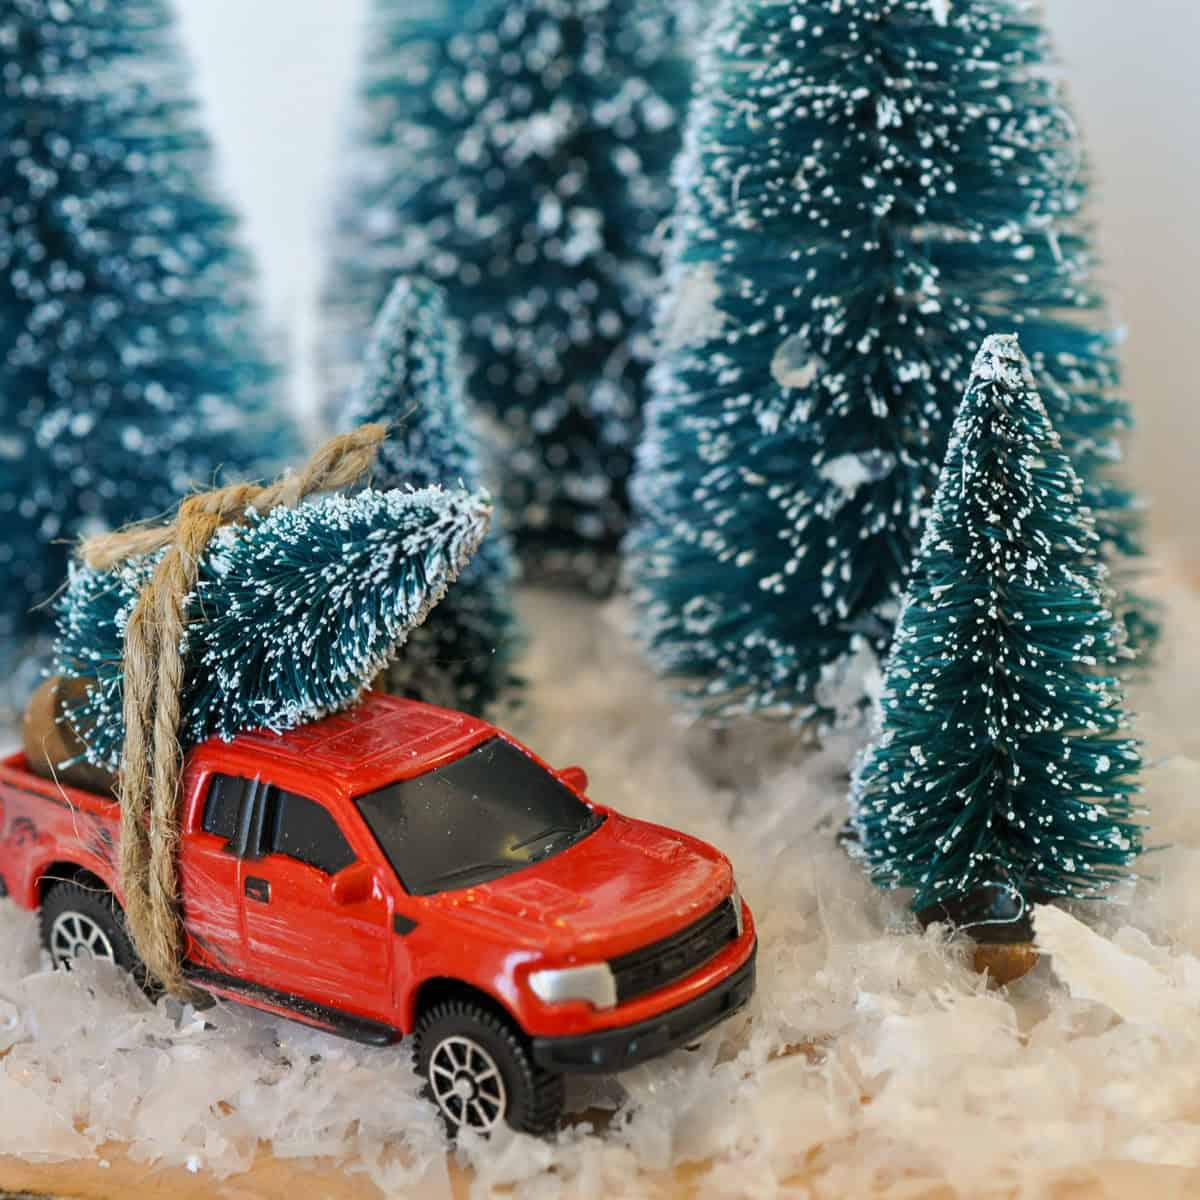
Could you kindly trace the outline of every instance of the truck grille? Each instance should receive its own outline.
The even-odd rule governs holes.
[[[609,965],[616,978],[618,1004],[665,986],[686,976],[713,957],[727,944],[737,937],[737,919],[732,898],[728,898],[712,911],[680,932],[647,946],[610,960]]]

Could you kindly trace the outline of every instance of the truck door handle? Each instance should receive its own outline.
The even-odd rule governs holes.
[[[259,877],[247,876],[244,882],[244,891],[246,896],[264,903],[270,903],[270,882]]]

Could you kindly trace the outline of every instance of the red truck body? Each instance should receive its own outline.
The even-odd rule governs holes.
[[[556,771],[485,720],[373,692],[354,709],[286,733],[256,732],[197,746],[185,758],[179,867],[189,975],[205,990],[381,1045],[411,1032],[425,1007],[450,995],[480,996],[519,1027],[541,1069],[555,1072],[618,1069],[683,1043],[743,1004],[753,988],[754,928],[724,855],[689,835],[625,817],[586,798],[581,770]],[[54,880],[91,878],[121,898],[116,868],[119,813],[115,801],[34,776],[17,753],[0,762],[0,882],[14,902],[35,909]],[[520,787],[547,790],[548,802],[584,814],[585,823],[565,832],[571,843],[553,854],[554,827],[542,833],[547,853],[526,862],[517,846],[494,864],[469,841],[487,821],[490,781],[514,794],[517,815],[524,819]],[[606,1003],[549,994],[563,969],[602,963],[601,979],[616,989]],[[465,839],[475,858],[432,878],[429,868]],[[430,791],[451,772],[457,791]]]

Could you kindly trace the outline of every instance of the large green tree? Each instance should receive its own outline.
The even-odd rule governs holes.
[[[165,0],[8,0],[0,6],[0,464],[0,559],[6,584],[0,608],[0,657],[14,654],[25,638],[50,629],[49,609],[36,607],[65,579],[70,543],[78,534],[167,511],[189,485],[209,483],[222,465],[243,472],[291,453],[291,430],[274,405],[274,381],[250,295],[248,262],[235,242],[233,217],[211,188],[212,159]]]
[[[914,889],[914,909],[947,904],[997,883],[1026,897],[1093,897],[1124,876],[1142,844],[1133,804],[1141,762],[1136,742],[1129,737],[1117,667],[1126,650],[1124,629],[1113,606],[1100,556],[1102,539],[1085,504],[1086,490],[1054,430],[1016,336],[989,337],[980,352],[952,436],[931,516],[911,577],[886,675],[878,737],[861,764],[852,789],[853,820],[860,837],[859,849],[878,883]]]
[[[468,388],[494,442],[500,505],[522,557],[537,569],[603,585],[605,569],[627,522],[626,483],[639,430],[647,352],[643,327],[658,270],[657,234],[672,204],[668,169],[677,149],[690,76],[673,5],[662,0],[438,0],[415,6],[408,0],[373,0],[358,122],[336,215],[331,266],[325,292],[325,355],[330,406],[336,411],[350,392],[371,322],[398,273],[423,272],[446,288],[451,313],[462,323]]]
[[[703,712],[826,716],[826,691],[846,692],[848,662],[886,649],[975,345],[994,327],[1017,328],[1043,382],[1047,405],[1085,487],[1110,559],[1137,549],[1135,505],[1110,471],[1130,410],[1117,392],[1116,338],[1106,324],[1083,207],[1088,183],[1047,40],[1025,0],[731,0],[709,42],[677,176],[679,204],[662,329],[663,342],[634,487],[638,524],[631,541],[631,572],[644,640],[663,672],[689,680],[693,701]]]

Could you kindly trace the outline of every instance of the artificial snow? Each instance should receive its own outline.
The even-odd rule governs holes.
[[[1177,1034],[1197,1030],[1200,1019],[1200,961],[1190,956],[1175,970],[1164,970],[1163,964],[1150,961],[1147,956],[1169,959],[1169,953],[1153,945],[1143,932],[1124,928],[1115,940],[1106,939],[1061,907],[1037,906],[1035,910],[1036,943],[1042,954],[1049,957],[1054,972],[1073,997],[1105,1006],[1128,1024],[1160,1028]]]
[[[1181,589],[1172,599],[1157,680],[1134,690],[1151,761],[1145,798],[1152,827],[1139,881],[1112,903],[1037,910],[1037,931],[1047,959],[1007,991],[992,988],[970,968],[970,944],[916,929],[900,895],[877,892],[834,842],[845,813],[845,756],[840,750],[799,757],[791,735],[731,732],[715,737],[677,721],[623,637],[627,613],[545,593],[524,597],[533,642],[528,703],[507,724],[556,765],[585,764],[595,798],[709,838],[730,853],[759,926],[759,990],[747,1013],[714,1030],[699,1046],[615,1078],[571,1085],[569,1125],[549,1142],[512,1134],[460,1146],[478,1197],[510,1184],[517,1199],[669,1195],[663,1172],[686,1165],[697,1191],[711,1196],[820,1200],[966,1194],[1035,1198],[1064,1178],[1080,1189],[1116,1178],[1132,1180],[1128,1194],[1153,1194],[1148,1164],[1200,1165],[1200,743],[1195,718],[1200,659],[1200,598]],[[247,1167],[261,1138],[278,1157],[331,1156],[372,1179],[385,1195],[450,1196],[445,1142],[402,1048],[366,1048],[227,1003],[200,1014],[166,1000],[153,1008],[123,977],[97,963],[68,975],[46,971],[32,916],[0,903],[0,1152],[47,1158],[93,1157],[104,1141],[123,1143],[137,1160],[171,1162],[219,1178]]]

